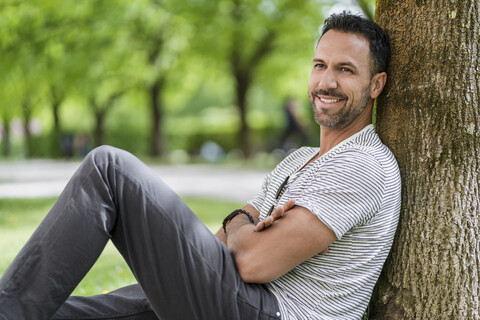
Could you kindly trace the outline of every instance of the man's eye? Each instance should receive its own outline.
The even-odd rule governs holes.
[[[320,68],[323,68],[324,66],[324,64],[322,64],[316,63],[318,64],[314,64],[314,68],[318,68],[316,69]]]
[[[354,72],[350,69],[346,67],[342,67],[341,70],[341,71],[351,73],[352,73]]]

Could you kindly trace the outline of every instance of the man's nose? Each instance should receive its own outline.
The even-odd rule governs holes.
[[[337,88],[337,82],[335,73],[329,68],[324,71],[320,76],[320,78],[317,87],[320,89],[328,89]]]

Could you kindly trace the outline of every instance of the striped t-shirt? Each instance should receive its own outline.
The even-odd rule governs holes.
[[[335,233],[337,240],[329,246],[329,251],[325,254],[319,254],[305,261],[284,275],[265,285],[278,299],[282,319],[360,319],[366,309],[373,289],[392,244],[400,210],[401,183],[397,163],[389,149],[381,143],[371,124],[361,131],[343,141],[328,152],[304,168],[300,170],[318,152],[318,148],[303,147],[289,155],[266,177],[260,192],[250,202],[260,213],[260,219],[264,219],[272,205],[282,204],[292,198],[296,200],[295,204],[307,208]],[[290,177],[283,194],[276,200],[276,194],[286,177]]]

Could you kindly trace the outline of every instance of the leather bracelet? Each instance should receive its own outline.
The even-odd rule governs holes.
[[[250,213],[243,209],[237,209],[225,217],[222,224],[224,232],[226,233],[226,227],[227,223],[231,220],[236,216],[241,213],[246,215],[252,224],[254,224],[254,220]]]

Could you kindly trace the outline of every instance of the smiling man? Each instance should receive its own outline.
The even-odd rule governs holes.
[[[343,12],[327,19],[315,53],[309,87],[309,96],[316,122],[320,125],[320,148],[303,147],[289,155],[266,178],[258,194],[241,209],[236,209],[224,219],[222,228],[214,236],[177,196],[143,164],[129,153],[109,147],[98,148],[88,155],[47,216],[0,280],[0,319],[122,319],[126,320],[167,319],[358,319],[362,317],[393,240],[400,207],[400,178],[395,158],[382,143],[371,125],[373,102],[384,88],[389,50],[388,38],[375,22]],[[139,283],[108,294],[91,297],[67,297],[93,264],[110,238],[127,262]]]
[[[369,43],[363,36],[348,34],[340,31],[332,30],[323,36],[317,47],[316,54],[313,60],[313,69],[309,85],[310,99],[316,121],[320,126],[341,128],[345,127],[363,113],[368,103],[380,93],[386,81],[386,72],[375,74],[373,79],[370,74]],[[371,83],[375,84],[375,92],[371,91]]]

